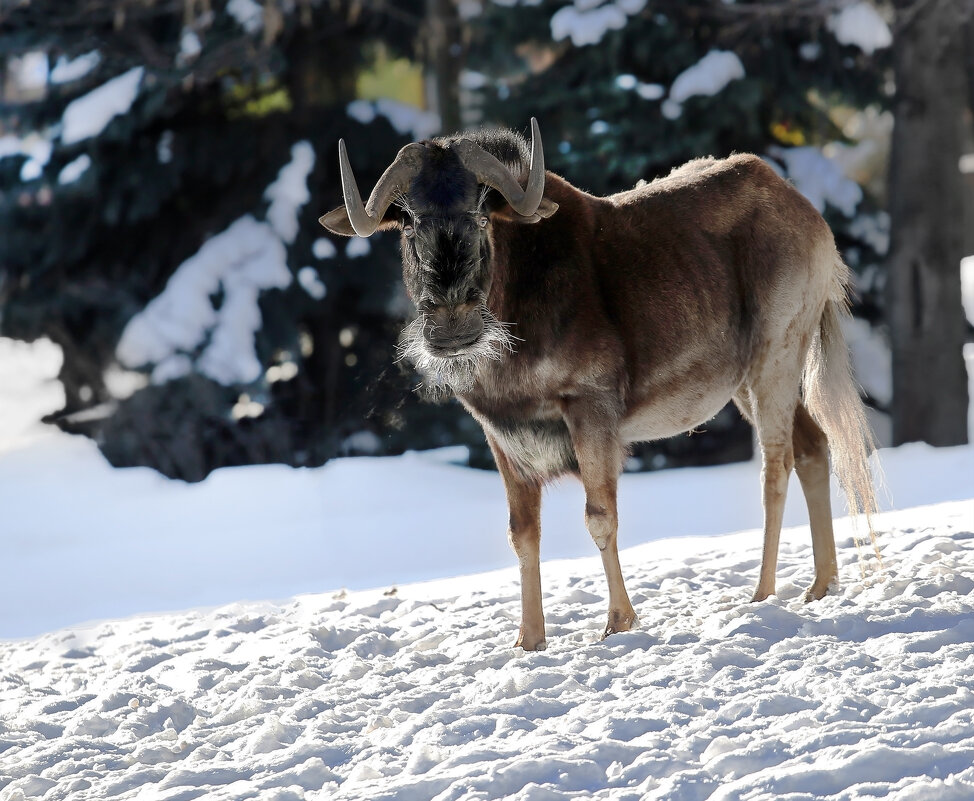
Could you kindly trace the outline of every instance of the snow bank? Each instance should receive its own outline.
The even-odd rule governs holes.
[[[380,592],[314,594],[278,604],[238,604],[213,610],[115,622],[0,646],[3,771],[0,782],[4,799],[91,797],[131,801],[151,798],[272,799],[276,801],[476,799],[629,801],[679,799],[764,801],[875,798],[967,801],[974,785],[974,524],[969,501],[882,517],[887,572],[851,580],[836,594],[808,606],[800,602],[812,560],[807,531],[784,531],[778,597],[757,605],[745,602],[758,572],[753,534],[657,543],[624,553],[630,591],[641,618],[637,630],[599,641],[607,601],[598,557],[544,565],[549,650],[528,656],[512,648],[519,609],[515,570]],[[839,553],[842,574],[856,576],[856,549],[845,539]]]
[[[871,55],[876,50],[892,45],[892,35],[888,25],[870,2],[858,2],[844,7],[830,15],[827,21],[827,26],[841,44],[858,46],[863,52]]]
[[[852,217],[858,204],[862,199],[862,189],[858,184],[845,176],[841,168],[818,149],[812,146],[786,148],[772,145],[768,150],[769,155],[785,164],[787,176],[820,213],[824,211],[827,203],[837,208],[847,217]]]
[[[664,103],[662,109],[664,116],[670,119],[677,119],[682,113],[682,104],[691,97],[700,95],[709,96],[717,94],[733,81],[745,77],[744,67],[737,55],[730,51],[712,50],[694,65],[681,72],[671,85],[668,99]]]
[[[144,74],[144,67],[138,66],[125,72],[86,94],[70,102],[66,107],[62,116],[62,144],[69,145],[100,134],[114,117],[128,112],[137,96]]]
[[[254,349],[254,335],[261,325],[258,297],[261,290],[286,287],[291,279],[284,246],[271,226],[246,215],[206,242],[197,253],[181,264],[167,282],[166,288],[126,325],[115,353],[122,365],[132,368],[157,365],[152,380],[158,384],[186,373],[191,365],[190,354],[208,338],[208,343],[196,362],[196,370],[222,383],[247,383],[260,377],[261,366]],[[223,303],[216,310],[210,297],[222,291]]]

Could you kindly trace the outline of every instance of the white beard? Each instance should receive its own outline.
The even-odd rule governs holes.
[[[409,360],[423,377],[427,389],[435,396],[462,394],[473,386],[477,370],[490,361],[498,361],[506,354],[514,352],[515,337],[508,331],[508,324],[501,323],[486,307],[481,307],[484,329],[480,338],[462,353],[451,357],[438,356],[430,351],[423,335],[426,324],[426,317],[421,313],[403,329],[399,343],[399,359]]]

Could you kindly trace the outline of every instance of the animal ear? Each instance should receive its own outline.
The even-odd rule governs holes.
[[[335,234],[346,236],[354,236],[355,232],[351,224],[346,208],[342,205],[324,215],[318,218],[318,222],[329,231]]]
[[[534,214],[529,216],[523,216],[515,212],[509,204],[506,204],[496,212],[497,216],[506,221],[527,224],[536,223],[543,219],[551,217],[559,208],[558,204],[546,198],[542,198],[540,205]]]
[[[346,208],[343,204],[317,219],[320,224],[332,233],[344,236],[353,236],[357,235],[352,226]],[[382,231],[400,227],[400,220],[391,208],[386,214],[376,230]]]

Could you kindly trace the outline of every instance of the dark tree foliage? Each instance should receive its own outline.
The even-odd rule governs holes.
[[[269,14],[277,5],[266,3],[262,27],[250,34],[216,3],[33,0],[0,6],[0,59],[42,49],[51,61],[96,50],[102,55],[97,67],[78,81],[50,86],[44,98],[0,107],[3,130],[16,136],[51,129],[70,102],[136,65],[146,68],[141,90],[130,112],[115,117],[100,134],[73,144],[62,144],[55,133],[53,154],[40,176],[23,182],[20,174],[26,155],[0,160],[0,271],[3,296],[1,334],[29,340],[48,335],[65,350],[62,378],[68,403],[57,419],[61,427],[95,436],[113,464],[149,464],[172,476],[196,481],[218,466],[273,461],[310,466],[349,449],[347,435],[370,429],[390,452],[415,444],[444,444],[454,438],[459,412],[448,409],[433,420],[412,391],[413,377],[392,366],[399,322],[389,310],[398,282],[398,248],[393,237],[376,237],[369,259],[348,259],[340,242],[334,258],[316,262],[311,244],[324,234],[315,218],[339,202],[336,150],[340,135],[355,143],[352,160],[364,179],[409,139],[380,115],[366,125],[347,116],[368,41],[381,41],[394,53],[411,54],[422,2],[375,10],[358,3],[298,3],[290,13]],[[314,301],[298,283],[261,294],[262,325],[255,346],[265,368],[288,358],[300,366],[293,380],[224,386],[197,374],[143,389],[126,399],[113,398],[104,378],[125,322],[162,291],[173,271],[208,239],[245,213],[262,216],[268,205],[262,194],[290,158],[290,148],[299,139],[312,142],[317,156],[308,184],[312,199],[301,208],[298,236],[288,248],[289,270],[315,264],[328,294]],[[58,171],[84,153],[92,165],[75,183],[59,185]],[[230,413],[242,392],[265,407],[262,415],[237,419]],[[185,30],[196,34],[202,47],[195,59],[179,54]]]

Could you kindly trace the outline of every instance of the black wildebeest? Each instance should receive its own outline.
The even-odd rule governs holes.
[[[868,459],[871,441],[839,323],[847,305],[848,270],[838,254],[829,227],[812,205],[760,158],[750,155],[697,159],[646,185],[604,198],[588,195],[545,169],[539,128],[532,118],[532,144],[510,130],[479,131],[406,145],[380,178],[365,205],[362,201],[342,142],[339,148],[344,204],[319,219],[336,234],[367,236],[378,230],[400,228],[404,284],[419,313],[403,332],[402,348],[430,384],[451,390],[483,427],[505,485],[509,506],[509,539],[520,563],[523,619],[517,644],[528,650],[545,648],[539,557],[541,495],[544,483],[567,472],[580,476],[586,494],[585,523],[601,554],[610,592],[606,634],[628,630],[637,619],[623,582],[617,547],[617,482],[629,443],[673,436],[710,419],[731,399],[756,429],[763,462],[764,550],[754,601],[774,594],[777,553],[788,475],[796,468],[809,510],[815,574],[805,600],[821,599],[838,575],[829,497],[829,454],[853,511],[871,511],[875,505]]]

